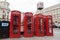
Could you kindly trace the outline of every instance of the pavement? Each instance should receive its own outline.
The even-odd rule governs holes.
[[[58,28],[54,28],[54,36],[50,36],[38,37],[34,36],[36,37],[26,37],[16,38],[12,38],[0,39],[1,40],[60,40],[60,29]]]

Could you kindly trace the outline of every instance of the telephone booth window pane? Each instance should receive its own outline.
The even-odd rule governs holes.
[[[42,33],[42,18],[39,18],[39,25],[40,33]]]
[[[52,30],[51,29],[52,25],[51,20],[49,20],[49,31],[51,34]]]
[[[31,17],[27,17],[27,27],[28,29],[27,31],[30,35],[31,31]]]
[[[18,18],[19,17],[15,16],[13,18],[14,22],[13,20],[13,33],[16,34],[18,33]]]

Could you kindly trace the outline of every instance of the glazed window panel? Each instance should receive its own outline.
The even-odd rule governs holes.
[[[13,18],[14,22],[13,20],[13,34],[17,34],[18,32],[18,18],[19,17],[15,16]]]
[[[31,31],[31,17],[27,17],[27,25],[28,29],[27,31],[30,35]]]

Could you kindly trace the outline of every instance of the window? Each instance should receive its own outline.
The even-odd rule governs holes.
[[[57,21],[54,22],[57,23]]]
[[[57,23],[60,24],[60,22]]]
[[[7,21],[9,17],[10,16],[7,16]]]
[[[7,13],[9,13],[8,11]]]
[[[4,9],[3,12],[4,13],[5,13]]]
[[[54,17],[55,19],[55,14]]]
[[[4,15],[2,15],[3,20],[4,19]]]

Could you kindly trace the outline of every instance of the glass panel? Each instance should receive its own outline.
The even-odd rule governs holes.
[[[53,32],[52,31],[51,26],[52,28],[52,24],[50,19],[49,21],[49,33]]]
[[[31,31],[31,17],[27,17],[27,25],[28,29],[27,31],[30,35]]]
[[[18,18],[19,17],[15,16],[13,18],[13,34],[17,34],[18,32]]]
[[[42,33],[42,18],[39,18],[39,25],[40,33]]]

